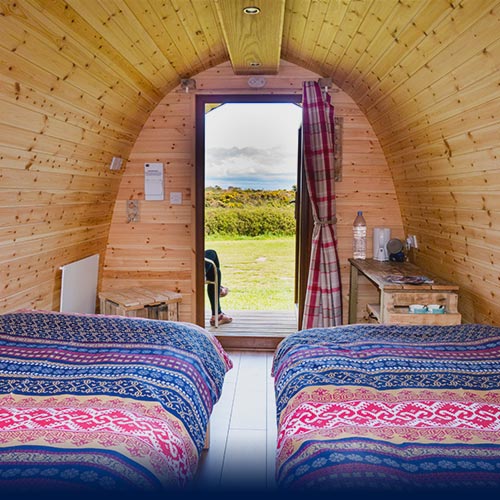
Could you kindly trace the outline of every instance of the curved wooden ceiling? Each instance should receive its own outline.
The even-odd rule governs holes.
[[[24,58],[42,61],[40,70],[56,76],[56,81],[68,81],[97,98],[104,104],[112,101],[113,107],[128,108],[127,116],[122,117],[123,124],[136,130],[159,100],[184,78],[194,77],[197,73],[231,58],[235,69],[248,47],[263,45],[262,29],[243,30],[239,41],[237,34],[232,39],[225,34],[223,21],[228,2],[221,0],[22,0],[18,2],[2,2],[2,19],[10,24],[2,44],[4,48]],[[274,36],[274,47],[265,47],[271,59],[275,55],[332,78],[336,85],[347,91],[375,124],[380,114],[402,113],[397,107],[417,98],[429,84],[448,74],[457,64],[450,68],[449,58],[460,59],[458,65],[472,57],[475,47],[468,43],[468,32],[471,27],[494,22],[496,1],[482,0],[285,0],[258,3],[264,11],[258,16],[278,33],[282,32],[281,41]],[[497,39],[495,30],[488,30],[487,34],[478,33],[484,50]],[[11,35],[12,29],[16,25],[24,35]],[[278,7],[266,10],[266,3]],[[248,2],[236,0],[237,7]],[[284,3],[284,15],[279,7]]]
[[[393,176],[405,228],[408,234],[425,234],[429,237],[419,252],[420,263],[472,289],[463,305],[469,318],[489,319],[498,312],[497,298],[500,237],[499,217],[500,91],[498,76],[500,56],[500,0],[284,0],[284,9],[265,10],[266,5],[281,6],[283,0],[256,1],[263,8],[262,19],[283,34],[267,44],[261,57],[287,60],[328,78],[350,95],[366,115],[378,137]],[[196,78],[197,73],[229,60],[236,69],[237,59],[262,45],[261,29],[231,38],[221,19],[226,0],[0,0],[0,177],[6,224],[1,237],[7,255],[18,259],[17,242],[70,228],[79,234],[86,221],[99,228],[95,237],[104,241],[120,176],[106,168],[114,155],[126,158],[153,108],[185,78]],[[58,219],[51,210],[33,209],[54,204],[70,204]],[[23,293],[21,262],[16,275],[10,279],[19,295]],[[52,270],[42,277],[48,284],[52,277]],[[34,246],[25,252],[31,256]],[[486,283],[485,292],[477,292]]]

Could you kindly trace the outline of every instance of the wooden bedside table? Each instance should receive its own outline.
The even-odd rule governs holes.
[[[349,323],[356,323],[358,312],[358,276],[365,276],[379,291],[379,304],[366,304],[371,317],[378,323],[389,324],[409,324],[452,325],[461,324],[461,314],[457,312],[458,296],[458,286],[435,277],[413,264],[406,262],[397,262],[377,261],[373,259],[348,259],[351,266],[349,300]],[[439,304],[445,307],[445,314],[422,314],[410,313],[407,307],[411,304]],[[432,279],[432,283],[412,284],[390,282],[387,277],[396,275],[406,277],[425,276]]]

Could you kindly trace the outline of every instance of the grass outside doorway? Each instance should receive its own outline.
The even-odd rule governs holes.
[[[230,289],[229,295],[222,299],[222,310],[278,310],[282,311],[294,309],[295,238],[293,235],[287,237],[277,237],[238,239],[218,239],[207,237],[205,241],[205,248],[216,250],[220,258],[222,277],[222,284]]]

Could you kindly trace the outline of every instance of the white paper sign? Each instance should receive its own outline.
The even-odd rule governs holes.
[[[164,200],[164,194],[163,163],[145,163],[144,166],[145,190],[145,200]]]

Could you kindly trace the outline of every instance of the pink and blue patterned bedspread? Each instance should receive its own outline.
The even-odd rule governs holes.
[[[305,330],[291,336],[280,344],[275,354],[273,373],[275,380],[278,424],[277,481],[281,488],[339,490],[370,492],[393,491],[463,491],[467,489],[500,488],[500,328],[482,325],[434,326],[350,325],[338,328]]]
[[[120,491],[130,493],[134,491],[156,492],[183,487],[193,478],[204,443],[209,416],[220,395],[225,374],[232,364],[215,337],[195,325],[154,320],[30,311],[0,315],[0,491]]]

